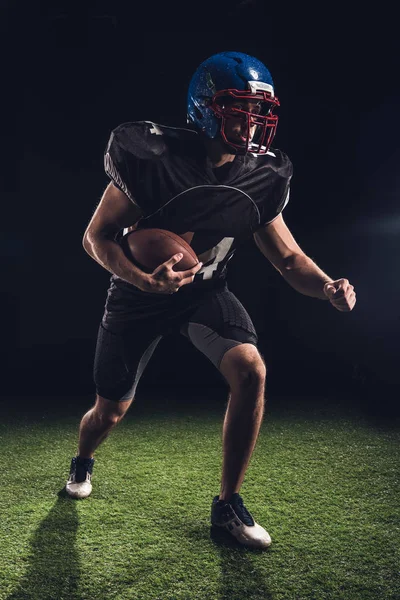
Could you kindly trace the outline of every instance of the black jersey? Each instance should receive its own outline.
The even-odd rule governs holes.
[[[203,264],[193,283],[182,287],[178,293],[164,298],[164,303],[181,293],[208,288],[219,284],[226,276],[226,267],[237,246],[255,233],[261,226],[275,220],[288,202],[292,165],[285,153],[275,149],[262,156],[249,154],[236,156],[233,162],[214,169],[198,133],[189,129],[169,127],[145,121],[124,123],[112,131],[105,153],[105,170],[115,185],[125,193],[131,201],[141,208],[143,215],[136,228],[159,228],[168,230],[185,237]],[[134,286],[113,275],[109,292],[109,301],[115,288],[125,291],[131,298],[135,297],[135,307],[145,306],[149,309],[152,303],[149,296],[154,297],[154,307],[160,303],[160,295],[144,293]]]

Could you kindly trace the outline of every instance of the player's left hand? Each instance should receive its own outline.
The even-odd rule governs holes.
[[[339,280],[325,283],[323,290],[325,294],[329,299],[332,305],[338,310],[344,312],[349,312],[354,308],[356,301],[356,295],[354,291],[354,288],[347,279],[339,279]]]

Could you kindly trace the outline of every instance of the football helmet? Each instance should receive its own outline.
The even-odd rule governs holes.
[[[267,153],[275,134],[278,120],[273,111],[280,103],[274,92],[274,84],[269,70],[256,58],[240,52],[221,52],[210,57],[200,64],[191,79],[188,90],[187,103],[187,120],[212,140],[220,135],[225,143],[237,154],[244,154],[248,152],[258,155]],[[241,119],[241,137],[233,139],[227,132],[227,123],[233,119]]]

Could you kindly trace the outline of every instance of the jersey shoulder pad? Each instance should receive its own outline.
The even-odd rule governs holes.
[[[109,148],[113,145],[118,145],[119,149],[132,155],[140,159],[150,159],[160,157],[173,148],[192,139],[197,136],[196,132],[187,129],[162,125],[149,121],[137,121],[124,123],[115,128],[110,135]]]
[[[290,186],[293,169],[291,161],[285,153],[278,149],[270,149],[266,155],[262,155],[255,157],[256,163],[256,171],[261,174],[265,175],[265,180],[262,176],[260,180],[265,182],[265,186],[263,191],[259,198],[258,206],[260,213],[260,225],[262,226],[269,223],[277,217],[285,207],[289,200]]]
[[[280,176],[284,178],[291,179],[293,172],[293,166],[291,161],[287,155],[283,151],[274,148],[270,148],[266,155],[257,156],[257,161],[260,161],[260,166],[266,166],[274,170]]]
[[[135,122],[129,122],[123,123],[112,130],[109,141],[107,151],[109,151],[116,147],[121,151],[140,159],[152,159],[150,158],[161,156],[165,150],[165,144],[160,126],[150,122],[144,121],[139,121]]]

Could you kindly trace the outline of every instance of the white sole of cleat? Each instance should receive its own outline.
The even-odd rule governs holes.
[[[254,526],[248,526],[244,524],[237,518],[222,525],[213,525],[226,531],[236,538],[239,543],[254,548],[266,549],[271,545],[272,541],[270,536],[265,529],[255,522]]]
[[[76,483],[72,481],[68,481],[66,485],[66,491],[68,495],[74,498],[84,498],[88,497],[91,493],[92,489],[92,485],[90,481],[86,480],[80,483]]]

